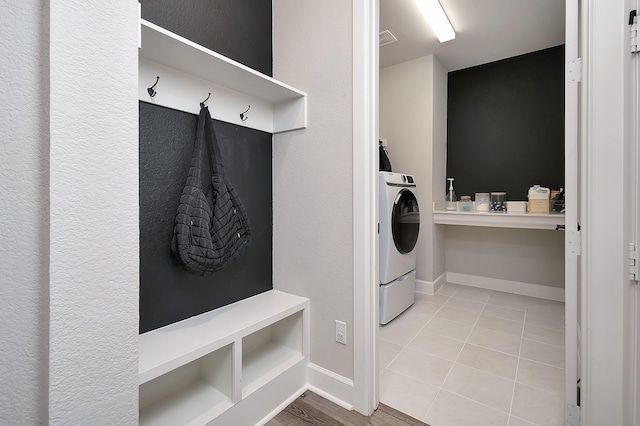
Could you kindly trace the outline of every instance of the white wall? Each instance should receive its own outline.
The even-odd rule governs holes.
[[[89,1],[51,0],[50,9],[50,307],[49,424],[83,424],[92,423],[125,425],[137,423],[137,363],[139,258],[138,197],[137,3],[127,0],[105,2],[94,0]]]
[[[352,3],[339,0],[316,2],[301,2],[297,0],[273,0],[273,77],[308,93],[308,129],[273,136],[273,244],[274,288],[308,297],[311,303],[311,362],[347,378],[353,378],[353,304],[352,175]],[[348,346],[335,343],[335,320],[347,321],[348,327]]]
[[[388,149],[393,171],[415,175],[417,184],[417,194],[421,215],[420,231],[417,248],[417,280],[432,282],[445,271],[442,228],[432,225],[433,200],[444,200],[446,152],[446,72],[433,54],[410,61],[380,69],[380,137],[387,139]]]
[[[446,242],[445,246],[447,271],[456,273],[551,287],[564,288],[564,232],[545,230],[490,228],[459,226],[446,226]]]
[[[0,246],[2,317],[0,424],[137,424],[138,245],[137,76],[137,6],[135,2],[62,1],[40,2],[30,0],[5,7],[0,15],[0,53],[6,60],[0,71],[0,92],[4,100],[0,122],[4,155],[0,156],[0,212],[3,242]]]
[[[0,159],[0,232],[2,239],[0,246],[0,298],[2,304],[0,318],[0,425],[34,425],[47,423],[48,319],[48,261],[49,257],[48,196],[48,72],[47,68],[48,36],[48,14],[42,2],[37,0],[14,1],[10,7],[3,5],[0,15],[0,55],[3,59],[0,68],[0,95],[2,99],[0,126],[2,152]]]

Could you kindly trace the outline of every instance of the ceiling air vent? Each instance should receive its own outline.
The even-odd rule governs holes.
[[[379,33],[379,47],[394,43],[398,41],[396,37],[388,30],[386,30]]]

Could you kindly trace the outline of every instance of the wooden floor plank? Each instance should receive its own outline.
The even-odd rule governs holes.
[[[406,414],[384,404],[380,403],[376,411],[377,412],[383,412],[386,414],[396,418],[405,424],[411,426],[430,426],[425,423]]]
[[[288,406],[265,426],[430,426],[386,405],[380,404],[377,410],[369,417],[363,415],[352,410],[347,410],[336,404],[321,397],[313,392],[307,391]]]
[[[297,417],[306,425],[323,426],[341,426],[341,423],[325,412],[307,403],[306,398],[299,398],[284,409],[287,413]]]
[[[308,404],[312,405],[318,409],[323,411],[338,421],[340,425],[369,425],[368,418],[357,412],[352,410],[347,410],[340,406],[312,392],[307,391],[304,395],[305,395],[304,399]]]

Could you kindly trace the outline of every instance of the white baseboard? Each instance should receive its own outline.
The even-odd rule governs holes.
[[[446,282],[487,289],[529,296],[551,300],[560,301],[565,301],[565,292],[564,288],[560,288],[528,283],[499,279],[451,272],[450,272],[446,272]]]
[[[288,398],[256,424],[255,426],[263,426],[271,420],[278,414],[283,411],[286,407],[294,401],[303,393],[308,389],[307,384],[301,388],[295,393]]]
[[[446,276],[446,272],[444,272],[434,281],[432,282],[421,280],[416,279],[416,292],[425,293],[431,295],[435,294],[447,281]]]
[[[353,398],[354,388],[353,381],[312,363],[308,363],[308,374],[307,381],[309,390],[338,405],[348,410],[353,410]]]

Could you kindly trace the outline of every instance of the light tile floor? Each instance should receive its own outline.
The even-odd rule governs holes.
[[[447,283],[435,295],[417,294],[414,305],[387,325],[379,328],[380,388],[380,401],[433,426],[467,426],[502,425],[506,426],[559,425],[564,424],[564,303]]]

